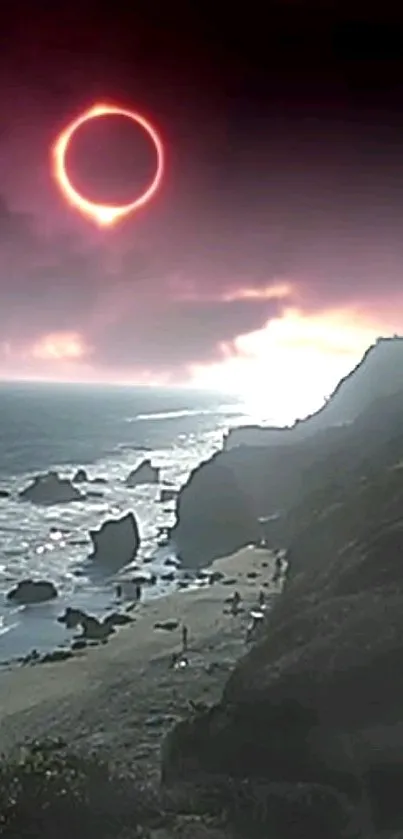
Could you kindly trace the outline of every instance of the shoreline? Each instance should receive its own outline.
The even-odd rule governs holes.
[[[267,592],[268,599],[281,593],[280,585],[271,583],[274,565],[273,554],[267,549],[251,546],[213,562],[209,570],[223,574],[224,578],[213,584],[169,594],[141,605],[135,622],[119,630],[107,643],[78,653],[66,661],[22,667],[16,663],[3,670],[0,679],[0,751],[5,753],[25,740],[52,736],[65,738],[70,747],[98,750],[115,763],[127,765],[134,762],[152,773],[156,771],[155,751],[169,727],[189,710],[189,702],[209,702],[217,700],[230,670],[246,650],[245,635],[250,609],[256,606],[260,590]],[[181,627],[184,623],[189,629],[188,666],[177,670],[170,667],[172,656],[181,648]],[[235,617],[226,603],[236,589],[240,593],[243,610]],[[179,626],[172,631],[155,628],[155,623],[177,620]]]
[[[89,546],[88,532],[110,518],[115,518],[134,508],[141,530],[141,544],[138,557],[140,567],[151,558],[159,577],[157,587],[161,589],[160,597],[176,588],[160,580],[164,570],[162,557],[168,546],[160,543],[158,530],[172,528],[175,523],[174,506],[158,503],[158,496],[164,482],[155,485],[142,485],[133,490],[128,490],[124,482],[125,476],[133,464],[131,443],[128,450],[118,449],[93,458],[63,463],[52,461],[51,465],[3,477],[1,486],[10,493],[9,497],[0,500],[2,517],[0,529],[5,551],[4,573],[1,577],[1,592],[4,602],[0,604],[0,639],[3,652],[0,664],[0,675],[11,664],[18,664],[36,648],[42,655],[69,648],[69,639],[52,632],[51,623],[46,612],[52,607],[57,609],[58,601],[43,604],[44,622],[39,611],[31,616],[36,619],[30,623],[27,616],[17,613],[11,616],[6,599],[7,592],[22,579],[43,578],[52,580],[60,591],[60,613],[68,606],[81,608],[89,614],[100,618],[120,608],[113,598],[113,581],[110,586],[111,596],[91,580],[80,584]],[[14,493],[41,471],[55,470],[70,479],[79,468],[84,468],[93,477],[107,475],[103,498],[88,498],[80,504],[51,505],[42,517],[42,510],[35,504],[24,505],[22,525],[21,524],[22,506]],[[172,442],[164,448],[152,447],[134,447],[135,461],[153,452],[166,480],[178,487],[182,486],[191,471],[199,465],[200,457],[194,455],[193,449],[185,450],[180,458]],[[200,430],[200,438],[204,459],[211,456],[211,444]],[[62,534],[60,543],[49,533],[50,524]],[[42,564],[42,556],[48,560],[49,566]],[[77,589],[73,595],[71,590],[78,580]],[[12,531],[14,544],[9,544]],[[24,637],[26,623],[26,644]],[[24,538],[26,543],[19,545]]]

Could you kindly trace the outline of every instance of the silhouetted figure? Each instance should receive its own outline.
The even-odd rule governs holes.
[[[174,652],[171,657],[170,663],[169,667],[171,668],[169,669],[174,669],[177,667],[180,656],[180,654],[176,652]]]
[[[263,625],[264,616],[264,612],[251,612],[251,620],[248,625],[245,638],[245,643],[248,644],[252,643],[257,640],[262,629]]]
[[[118,584],[117,583],[115,590],[116,594],[116,598],[119,600],[122,599],[122,585]]]
[[[137,583],[135,587],[135,600],[138,604],[141,601],[142,593],[141,583]]]
[[[277,555],[276,559],[275,560],[275,569],[273,574],[272,581],[274,583],[278,582],[280,580],[282,573],[282,559],[280,555]]]
[[[235,591],[234,594],[231,605],[231,612],[233,615],[237,615],[238,613],[241,600],[241,597],[238,591]]]
[[[183,652],[187,652],[188,648],[188,627],[184,624],[182,627],[182,650]]]
[[[265,601],[265,592],[261,590],[259,594],[258,603],[260,608],[263,609],[264,609],[266,604]]]
[[[174,652],[171,657],[169,668],[170,669],[178,670],[188,666],[188,660],[187,656],[182,653]]]

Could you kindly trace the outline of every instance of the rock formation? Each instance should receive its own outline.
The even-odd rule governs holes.
[[[85,483],[89,482],[89,478],[87,473],[85,469],[81,468],[79,468],[74,475],[72,479],[73,484],[74,483]]]
[[[168,503],[172,501],[176,500],[178,494],[178,490],[171,488],[162,488],[159,499],[159,503]]]
[[[41,580],[35,581],[31,579],[27,579],[19,582],[15,588],[8,592],[7,597],[8,601],[21,605],[28,605],[46,602],[57,597],[58,593],[56,588],[52,582]]]
[[[99,530],[91,530],[90,535],[93,546],[93,551],[90,558],[100,566],[110,571],[116,571],[134,560],[137,554],[140,544],[139,530],[136,518],[133,512],[129,512],[119,519],[111,519],[104,522]]]
[[[133,622],[133,618],[127,615],[115,612],[100,620],[79,609],[67,607],[64,614],[57,619],[59,623],[65,624],[67,629],[75,629],[81,626],[82,634],[78,640],[85,640],[104,641],[115,631],[115,627],[126,625]]]
[[[312,429],[290,445],[289,430],[275,430],[285,442],[270,446],[236,446],[218,453],[211,459],[194,470],[189,480],[180,491],[177,502],[177,524],[172,533],[179,552],[188,562],[193,542],[198,552],[203,545],[205,562],[220,556],[226,543],[221,528],[216,535],[216,517],[220,516],[221,498],[217,500],[217,512],[212,499],[217,499],[217,490],[224,469],[229,476],[227,481],[240,490],[244,499],[242,505],[259,524],[259,536],[268,538],[269,546],[278,547],[289,531],[289,521],[284,533],[287,512],[295,508],[300,498],[315,490],[320,494],[324,471],[331,460],[334,483],[340,485],[341,475],[346,485],[368,463],[392,462],[396,452],[391,445],[391,434],[395,434],[397,421],[402,409],[402,391],[397,390],[403,368],[403,339],[387,339],[379,342],[365,354],[362,364],[336,388],[335,393],[321,411],[299,424]],[[239,498],[233,505],[229,496],[225,502],[225,516],[230,520],[239,514]],[[362,411],[353,396],[355,378],[361,395]],[[242,540],[233,547],[228,540],[226,552],[241,546]],[[389,359],[392,369],[388,372],[385,358]],[[329,425],[325,428],[324,416],[329,416]],[[333,398],[338,405],[337,412],[333,405]],[[346,420],[344,424],[335,422],[342,418]],[[364,387],[372,388],[369,395]],[[379,376],[379,387],[374,384]]]
[[[81,624],[83,619],[87,614],[81,610],[71,607],[67,607],[64,614],[58,617],[57,620],[60,623],[65,625],[67,629],[73,629],[77,627]]]
[[[159,483],[160,477],[160,471],[158,467],[153,466],[150,459],[144,459],[135,469],[131,471],[126,480],[126,486],[130,488],[134,488],[137,486],[144,484],[155,484]]]
[[[19,499],[45,505],[60,504],[83,500],[85,497],[73,484],[70,480],[61,478],[56,472],[51,471],[43,475],[36,476],[30,484],[19,493]]]
[[[79,468],[75,473],[72,479],[72,483],[81,483],[101,484],[103,485],[107,483],[107,479],[103,477],[98,477],[90,478],[88,474],[84,468]]]
[[[177,502],[177,523],[171,533],[171,538],[178,547],[180,556],[186,566],[195,567],[205,564],[212,558],[224,555],[259,539],[259,526],[248,499],[243,491],[241,481],[236,478],[232,470],[226,467],[218,455],[191,473],[187,483],[179,495]]]

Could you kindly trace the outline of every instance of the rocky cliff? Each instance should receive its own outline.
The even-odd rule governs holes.
[[[267,619],[263,639],[241,660],[228,680],[219,704],[179,725],[165,742],[163,777],[167,785],[191,780],[198,788],[216,784],[223,776],[251,785],[251,820],[258,800],[270,796],[273,784],[321,784],[345,794],[355,809],[360,823],[355,836],[372,837],[382,830],[394,831],[403,829],[403,803],[401,797],[403,771],[403,389],[363,400],[363,408],[349,427],[296,447],[285,468],[288,475],[294,470],[300,491],[282,484],[282,501],[288,503],[283,522],[283,534],[289,548],[290,567],[284,592]],[[277,452],[277,471],[266,477],[269,489],[276,483],[282,460]],[[253,453],[254,469],[258,470],[259,457]],[[259,471],[259,493],[264,482]],[[276,496],[273,488],[270,505]]]
[[[251,426],[238,427],[230,430],[224,440],[224,449],[228,450],[240,446],[269,446],[288,445],[302,441],[321,430],[328,428],[346,425],[354,421],[371,402],[375,394],[379,397],[387,397],[403,390],[403,338],[381,338],[367,350],[362,360],[352,372],[341,380],[323,407],[315,413],[289,427],[283,428]]]
[[[298,504],[300,499],[316,489],[320,492],[323,481],[323,472],[332,461],[333,483],[344,487],[357,474],[364,475],[376,466],[377,460],[392,462],[396,454],[394,439],[398,431],[398,417],[402,409],[403,377],[403,339],[381,339],[366,353],[360,365],[340,384],[327,404],[321,411],[298,425],[313,429],[290,445],[290,430],[276,431],[286,440],[274,446],[237,446],[221,452],[195,470],[179,494],[177,505],[177,522],[173,535],[184,562],[190,565],[204,563],[253,541],[257,530],[262,534],[264,526],[257,527],[257,520],[280,512],[283,517]],[[276,528],[275,541],[288,539],[290,529],[288,524],[285,532]],[[227,490],[223,491],[222,475],[225,470]],[[271,537],[271,527],[263,534]]]

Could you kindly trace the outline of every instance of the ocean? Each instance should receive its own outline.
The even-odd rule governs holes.
[[[41,653],[67,643],[71,637],[56,619],[67,605],[79,607],[99,617],[116,606],[113,581],[90,577],[84,563],[90,551],[89,529],[98,527],[106,518],[118,516],[129,510],[134,510],[139,523],[142,542],[138,560],[153,557],[148,567],[160,574],[171,549],[158,547],[156,538],[159,527],[174,523],[174,504],[166,506],[157,502],[160,492],[158,486],[143,486],[129,491],[122,481],[144,457],[150,457],[154,465],[161,467],[163,479],[179,487],[194,467],[220,447],[225,429],[250,420],[239,399],[189,390],[25,383],[0,383],[0,488],[11,492],[11,498],[0,499],[0,664],[25,655],[34,648]],[[16,495],[36,474],[52,469],[70,478],[79,467],[85,467],[90,477],[100,476],[107,479],[107,484],[93,487],[103,495],[77,503],[42,507],[19,501]],[[6,593],[20,580],[28,577],[52,580],[58,588],[59,598],[51,603],[17,608],[6,601]],[[146,597],[155,597],[169,591],[173,583],[160,583],[144,592]]]

